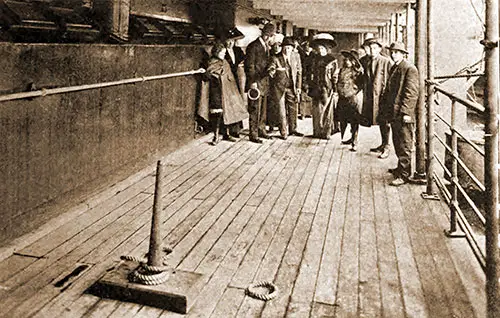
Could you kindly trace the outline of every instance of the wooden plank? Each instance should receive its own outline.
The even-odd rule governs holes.
[[[27,267],[33,263],[37,260],[37,258],[17,255],[12,255],[0,263],[0,287],[1,283],[9,279],[14,275],[15,275],[20,271]],[[2,287],[3,289],[8,287]]]
[[[313,183],[310,188],[305,202],[302,208],[302,212],[307,213],[313,213],[316,211],[317,203],[319,199],[326,175],[325,171],[327,170],[329,162],[331,157],[323,155],[321,160],[320,165],[317,170],[314,178]],[[319,144],[326,148],[327,141],[321,140]]]
[[[225,317],[236,317],[237,312],[240,304],[243,300],[245,296],[245,291],[241,289],[234,288],[228,287],[224,292],[224,293],[210,317],[216,318]]]
[[[228,285],[235,270],[235,265],[237,266],[240,262],[236,262],[229,267],[226,267],[227,259],[225,258],[220,266],[222,270],[217,270],[203,290],[198,299],[190,314],[192,316],[202,316],[213,311],[217,303],[215,300],[222,296],[222,294],[226,287]],[[283,186],[283,181],[287,180],[290,173],[297,165],[299,161],[300,155],[303,151],[302,149],[297,153],[297,146],[293,145],[285,152],[283,157],[287,158],[289,155],[292,159],[288,161],[282,172],[279,176],[276,185],[280,185],[276,192],[280,193]],[[215,270],[214,264],[208,268],[205,264],[202,264],[201,268],[211,271]],[[293,152],[299,155],[294,159]],[[268,165],[272,165],[272,161],[267,163]],[[267,197],[264,202],[268,202]],[[246,206],[246,208],[252,207],[254,206]],[[257,242],[259,235],[255,239]]]
[[[162,312],[162,310],[158,308],[147,306],[143,306],[137,313],[134,317],[135,318],[155,318],[160,316]]]
[[[329,302],[329,304],[336,304],[336,315],[340,317],[355,317],[358,315],[359,269],[360,264],[359,261],[360,204],[361,200],[360,193],[360,183],[359,172],[360,161],[353,158],[353,153],[349,153],[352,155],[345,158],[351,162],[349,177],[347,180],[341,182],[348,185],[348,191],[347,206],[345,210],[344,233],[342,240],[342,248],[338,278],[338,288],[336,291],[336,298],[334,303]],[[331,285],[336,285],[336,281]],[[343,209],[338,212],[342,213]]]
[[[406,317],[402,297],[397,264],[396,255],[388,209],[389,202],[386,196],[385,191],[384,167],[376,167],[372,166],[371,173],[373,184],[373,193],[375,213],[375,225],[379,275],[380,281],[380,291],[383,311],[383,315],[389,317]]]
[[[332,159],[334,164],[332,170],[328,172],[328,177],[324,187],[317,213],[321,211],[329,212],[327,223],[327,228],[325,234],[325,238],[314,296],[314,301],[334,305],[337,301],[336,296],[339,277],[339,272],[343,238],[345,234],[344,228],[345,218],[347,214],[352,214],[357,212],[356,210],[352,211],[347,210],[347,203],[348,195],[351,193],[349,185],[349,167],[352,153],[344,153],[342,149],[337,149]],[[322,206],[321,203],[325,197],[333,200],[330,206]]]
[[[90,310],[85,313],[85,317],[92,318],[108,317],[116,308],[118,306],[118,302],[114,300],[108,299],[100,299],[102,300],[98,300],[96,304]]]
[[[442,229],[436,221],[434,216],[429,207],[424,200],[411,200],[424,189],[404,187],[400,193],[405,215],[409,223],[415,225],[410,227],[410,235],[412,239],[412,244],[425,244],[428,250],[432,255],[446,295],[452,315],[458,317],[474,317],[474,311],[470,301],[467,296],[464,285],[456,269],[445,241],[450,239],[445,236]],[[423,218],[433,221],[432,226],[424,226],[422,222],[417,221]]]
[[[309,235],[297,278],[290,299],[288,310],[289,313],[293,313],[299,317],[309,315],[315,291],[315,287],[320,266],[326,231],[328,224],[331,208],[321,210],[302,210],[302,213],[315,213],[313,224]],[[342,153],[334,151],[335,147],[332,142],[325,144],[325,150],[315,175],[315,179],[311,185],[311,189],[305,202],[304,207],[310,202],[311,195],[316,198],[313,187],[324,187],[316,183],[316,178],[325,179],[322,175],[329,175],[329,168],[336,167],[340,164],[338,157]],[[320,197],[312,201],[320,202]],[[325,187],[325,192],[330,190]],[[337,170],[333,169],[331,173]],[[335,156],[336,159],[331,159]]]
[[[382,317],[382,305],[380,289],[380,282],[378,268],[377,237],[376,230],[373,185],[371,174],[371,164],[362,164],[360,169],[361,183],[361,199],[360,232],[359,261],[359,313],[360,317]]]
[[[298,220],[284,256],[281,263],[274,282],[278,286],[279,290],[278,296],[270,302],[266,302],[261,317],[285,317],[290,296],[292,293],[295,279],[298,273],[299,267],[301,262],[302,254],[304,250],[312,223],[313,219],[313,214],[309,213],[301,213]]]
[[[285,187],[282,191],[271,212],[270,217],[274,217],[274,211],[284,211],[284,215],[276,217],[279,224],[274,232],[271,236],[270,243],[267,244],[267,250],[262,256],[258,270],[255,274],[254,281],[263,281],[261,280],[273,281],[276,276],[284,254],[289,243],[300,213],[300,209],[290,209],[290,204],[296,197],[300,200],[304,200],[302,189],[298,187],[315,152],[309,151],[300,157],[300,159]],[[250,304],[254,302],[253,299],[246,298],[241,307],[239,315],[242,311],[244,316],[259,315],[265,303],[261,303],[256,306]],[[266,244],[259,244],[263,250],[266,249]],[[246,309],[247,304],[250,308]]]
[[[389,181],[386,176],[386,190],[387,198],[392,203],[388,205],[391,222],[392,231],[395,245],[399,272],[406,314],[415,317],[445,317],[449,316],[445,311],[441,311],[445,308],[442,303],[439,305],[433,301],[434,306],[442,307],[432,314],[432,308],[428,311],[424,296],[427,292],[424,286],[427,276],[433,275],[435,269],[429,257],[428,251],[413,250],[409,235],[408,225],[404,216],[402,202],[397,198],[401,188],[392,187],[387,185]],[[437,296],[437,301],[440,302],[444,300],[440,295],[439,289],[434,286],[427,291],[434,295],[427,295],[431,297]],[[427,282],[432,285],[438,283],[433,279]],[[418,262],[420,258],[423,262]]]

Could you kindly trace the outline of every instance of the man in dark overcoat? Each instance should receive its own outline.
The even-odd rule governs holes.
[[[369,150],[373,152],[380,152],[379,158],[384,159],[388,157],[389,153],[389,147],[390,125],[387,119],[380,115],[384,113],[382,108],[386,106],[380,101],[386,89],[389,76],[389,72],[393,64],[390,59],[380,54],[383,46],[377,38],[371,38],[366,40],[363,46],[368,46],[371,58],[367,60],[365,72],[365,78],[364,97],[362,114],[369,125],[373,125],[378,124],[381,136],[381,145],[375,148]]]
[[[387,89],[384,95],[383,102],[389,106],[386,110],[385,117],[390,119],[393,136],[393,142],[396,154],[398,158],[398,166],[394,169],[389,169],[395,178],[389,185],[399,186],[407,182],[411,172],[411,150],[413,146],[414,136],[415,111],[419,93],[419,75],[416,67],[404,58],[408,54],[403,43],[399,42],[394,42],[388,47],[392,59],[395,63],[390,72]]]
[[[266,114],[266,101],[269,85],[269,76],[267,67],[270,54],[269,41],[275,33],[275,27],[272,23],[268,23],[263,27],[261,36],[249,44],[246,50],[246,58],[244,63],[246,76],[246,91],[251,89],[260,91],[260,96],[254,99],[249,99],[248,103],[249,119],[249,137],[250,141],[258,143],[263,143],[259,137],[269,139],[269,135],[265,132]]]

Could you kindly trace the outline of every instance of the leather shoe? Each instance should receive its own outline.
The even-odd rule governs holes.
[[[384,149],[382,153],[377,157],[380,159],[384,159],[388,158],[389,154],[389,150],[388,149]]]
[[[278,135],[278,136],[275,137],[279,139],[286,140],[287,138],[287,136]]]
[[[353,152],[356,152],[357,150],[357,145],[354,144],[352,145],[350,150]]]
[[[395,187],[400,186],[405,184],[409,181],[406,179],[401,177],[397,177],[399,178],[396,178],[389,183],[390,186],[397,186]]]
[[[262,144],[264,142],[259,138],[250,138],[250,141],[256,143]]]
[[[291,135],[298,136],[304,136],[304,134],[297,131],[294,131],[290,133]]]
[[[370,151],[371,152],[382,152],[384,151],[384,147],[385,146],[381,145],[375,148],[371,148]]]
[[[348,145],[353,143],[353,140],[351,139],[343,141],[342,142],[343,145]]]
[[[388,172],[394,175],[397,175],[398,173],[398,169],[396,168],[392,168],[388,169]]]
[[[259,134],[259,137],[262,138],[267,139],[271,139],[270,135],[263,133]]]
[[[232,142],[236,142],[238,140],[232,136],[228,135],[224,135],[226,136],[223,136],[223,140]]]

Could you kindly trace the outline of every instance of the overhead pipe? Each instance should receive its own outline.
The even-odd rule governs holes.
[[[485,62],[486,86],[484,91],[486,120],[485,125],[485,144],[484,177],[486,190],[485,201],[485,211],[486,225],[485,229],[486,243],[486,280],[487,314],[487,318],[496,318],[500,316],[499,265],[498,236],[499,232],[498,217],[498,141],[498,118],[499,67],[499,17],[498,19],[499,7],[498,0],[486,0],[486,24],[485,39],[480,42],[484,45],[485,57]]]

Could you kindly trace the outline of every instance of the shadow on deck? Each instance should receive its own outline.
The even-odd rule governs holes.
[[[164,192],[164,243],[175,248],[168,261],[174,268],[206,274],[205,285],[187,317],[419,317],[485,317],[484,275],[464,239],[447,239],[442,232],[448,227],[447,208],[443,202],[425,201],[420,198],[423,186],[407,185],[396,188],[387,185],[392,176],[386,171],[396,165],[395,155],[383,161],[367,150],[378,143],[378,128],[361,128],[359,149],[355,153],[340,144],[340,135],[335,135],[329,142],[305,137],[291,137],[285,141],[274,139],[260,145],[251,143],[245,138],[236,143],[221,142],[216,148],[208,145],[209,135],[165,157],[167,176]],[[147,250],[154,189],[154,164],[91,200],[87,208],[73,210],[26,238],[24,245],[13,254],[8,250],[0,251],[10,255],[0,262],[0,315],[8,317],[180,317],[180,315],[150,307],[99,298],[83,292],[125,254],[143,256]],[[271,280],[280,288],[278,297],[267,303],[244,296],[248,284],[261,280]],[[310,118],[299,123],[303,131],[310,130]],[[63,280],[79,266],[81,271],[78,275]]]

